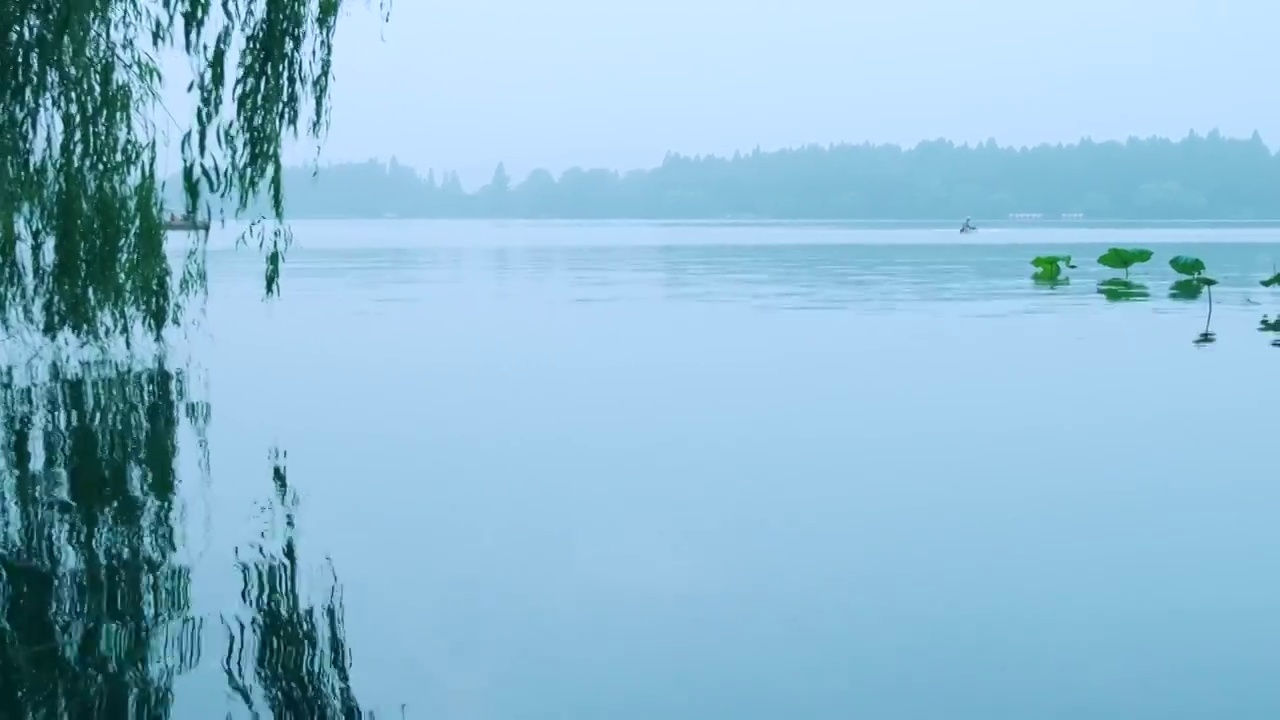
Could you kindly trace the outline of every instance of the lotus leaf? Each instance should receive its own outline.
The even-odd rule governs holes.
[[[1097,259],[1100,265],[1110,268],[1125,271],[1127,277],[1128,270],[1134,265],[1149,261],[1154,254],[1151,250],[1140,248],[1120,248],[1112,247]]]
[[[1074,270],[1076,266],[1072,264],[1072,259],[1070,255],[1051,255],[1047,256],[1038,256],[1031,260],[1031,264],[1038,268],[1042,268],[1052,266],[1063,265]]]
[[[1202,260],[1189,256],[1179,255],[1170,259],[1169,264],[1174,271],[1182,275],[1191,276],[1195,276],[1205,272],[1206,268]]]
[[[1038,256],[1031,260],[1031,265],[1038,269],[1031,278],[1038,282],[1055,282],[1062,276],[1062,265],[1073,269],[1077,266],[1072,264],[1070,255],[1051,255],[1049,256]]]

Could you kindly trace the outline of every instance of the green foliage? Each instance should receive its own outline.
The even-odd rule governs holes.
[[[1032,259],[1030,264],[1037,269],[1032,276],[1033,280],[1039,283],[1055,284],[1065,280],[1062,275],[1063,266],[1074,270],[1076,265],[1072,264],[1071,255],[1048,255],[1046,256],[1038,256]]]
[[[1196,345],[1201,346],[1214,342],[1217,338],[1209,329],[1211,321],[1213,306],[1212,287],[1219,283],[1216,279],[1204,275],[1206,267],[1202,260],[1191,256],[1179,255],[1170,259],[1169,264],[1174,271],[1188,278],[1176,281],[1170,286],[1170,298],[1182,300],[1198,299],[1202,290],[1207,291],[1208,309],[1205,328],[1195,341]]]
[[[1170,266],[1178,273],[1189,276],[1189,279],[1199,287],[1207,291],[1208,309],[1205,328],[1196,341],[1198,347],[1215,341],[1216,337],[1210,330],[1213,307],[1212,287],[1219,283],[1216,279],[1204,275],[1207,266],[1200,259],[1189,256],[1176,256],[1170,260]]]
[[[1139,264],[1147,262],[1151,260],[1154,253],[1150,249],[1134,248],[1127,249],[1130,257],[1134,259],[1134,264]]]
[[[1154,254],[1151,250],[1136,248],[1120,248],[1112,247],[1097,259],[1099,264],[1112,269],[1123,270],[1128,278],[1128,271],[1133,265],[1148,262]]]
[[[193,234],[179,276],[173,278],[166,256],[165,199],[171,197],[156,168],[162,133],[156,117],[176,122],[181,135],[181,204],[194,217],[211,220],[213,203],[243,211],[266,195],[269,213],[240,240],[256,244],[267,254],[266,293],[277,293],[279,263],[290,239],[284,225],[281,141],[300,132],[319,139],[328,126],[333,41],[340,5],[337,0],[95,0],[4,0],[0,10],[0,204],[0,326],[10,333],[31,327],[51,338],[69,334],[89,341],[130,334],[140,327],[158,338],[166,327],[180,324],[191,303],[204,301],[207,231]],[[179,123],[159,101],[162,84],[183,80],[164,76],[157,57],[176,52],[185,54],[192,74],[186,88],[195,108],[188,123]]]
[[[1097,259],[1100,264],[1109,268],[1123,270],[1125,274],[1123,278],[1110,278],[1098,282],[1097,291],[1111,301],[1128,301],[1146,299],[1150,294],[1147,286],[1128,280],[1129,270],[1133,265],[1149,261],[1154,254],[1151,250],[1139,248],[1125,248],[1111,247]]]
[[[1195,339],[1195,345],[1204,346],[1216,342],[1216,335],[1210,330],[1213,308],[1212,288],[1219,284],[1218,280],[1206,275],[1206,265],[1201,259],[1190,256],[1179,255],[1170,259],[1169,266],[1184,277],[1172,283],[1169,290],[1169,298],[1177,300],[1194,300],[1207,293],[1208,307],[1205,328]],[[1125,278],[1108,278],[1098,282],[1096,290],[1110,301],[1128,301],[1148,298],[1150,293],[1146,285],[1128,279],[1127,272],[1133,265],[1149,261],[1153,255],[1152,251],[1140,248],[1113,248],[1108,249],[1097,261],[1103,266],[1127,271]],[[1039,282],[1052,283],[1061,273],[1060,263],[1070,263],[1070,256],[1040,256],[1031,261],[1038,270],[1034,277]],[[1264,315],[1259,330],[1274,332],[1280,325],[1280,318],[1272,322]],[[1280,272],[1261,284],[1267,288],[1280,283]],[[1271,343],[1280,348],[1280,338]]]
[[[1201,259],[1189,256],[1179,255],[1170,259],[1169,264],[1174,271],[1182,275],[1194,277],[1203,273],[1206,271],[1206,267]]]

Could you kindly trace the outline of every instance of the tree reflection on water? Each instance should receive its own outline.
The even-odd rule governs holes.
[[[295,528],[296,497],[289,488],[283,454],[273,450],[274,503],[284,525],[278,551],[271,547],[270,529],[241,556],[242,602],[248,611],[249,620],[223,621],[228,635],[227,652],[223,664],[228,684],[243,703],[257,714],[253,688],[253,675],[272,717],[323,718],[358,718],[363,715],[351,687],[349,674],[350,660],[344,635],[341,594],[335,577],[328,599],[318,607],[305,605],[299,591],[299,567]]]
[[[209,653],[206,620],[191,611],[191,568],[180,560],[179,437],[189,429],[202,455],[199,474],[208,477],[206,433],[210,416],[208,404],[192,399],[184,373],[158,361],[51,362],[41,368],[10,367],[0,372],[0,718],[166,718],[172,714],[175,678],[198,667]],[[228,642],[222,668],[232,691],[251,715],[284,718],[346,718],[362,716],[348,676],[349,663],[338,584],[319,605],[309,605],[298,589],[299,563],[294,528],[295,502],[281,457],[273,474],[273,500],[284,519],[283,531],[240,550],[243,607],[222,620]]]

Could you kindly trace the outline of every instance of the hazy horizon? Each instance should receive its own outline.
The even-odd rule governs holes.
[[[455,172],[441,169],[424,172],[409,165],[378,160],[287,168],[282,178],[287,214],[292,217],[422,217],[629,218],[918,220],[972,216],[989,219],[1011,217],[1138,221],[1205,220],[1258,221],[1280,217],[1280,159],[1257,134],[1245,139],[1212,133],[1181,138],[1133,138],[1126,142],[1083,142],[1018,148],[933,141],[908,148],[895,145],[833,145],[726,156],[672,156],[659,166],[620,173],[613,169],[575,168],[558,175],[539,169],[520,179],[499,165],[486,183],[467,186]],[[264,204],[245,210],[253,215],[269,211]]]
[[[1271,155],[1280,154],[1280,144],[1272,145],[1260,131],[1255,130],[1239,134],[1231,134],[1214,127],[1203,130],[1194,128],[1175,137],[1149,133],[1132,133],[1126,136],[1104,139],[1085,137],[1027,144],[1006,143],[994,137],[979,141],[960,141],[945,137],[925,138],[909,143],[839,140],[827,142],[812,142],[775,148],[753,147],[735,149],[725,153],[715,153],[669,149],[652,164],[629,167],[619,167],[570,163],[556,170],[544,167],[535,167],[522,174],[511,172],[511,164],[501,158],[485,172],[468,177],[453,167],[419,166],[394,153],[387,156],[371,156],[336,159],[326,152],[320,153],[318,164],[320,169],[362,164],[372,162],[387,165],[394,162],[424,176],[430,171],[435,173],[438,181],[443,173],[458,172],[467,192],[473,191],[490,181],[498,164],[502,164],[516,185],[525,180],[531,171],[549,170],[557,177],[566,170],[573,168],[585,170],[606,170],[624,174],[634,171],[651,170],[662,165],[664,157],[668,155],[690,158],[703,157],[731,158],[736,155],[749,155],[755,151],[768,152],[799,150],[810,147],[832,148],[864,146],[891,146],[909,150],[931,143],[949,142],[958,147],[975,147],[991,141],[1001,148],[1029,149],[1041,146],[1077,146],[1084,142],[1105,143],[1156,138],[1177,143],[1192,133],[1204,138],[1217,131],[1227,139],[1249,140],[1256,132]],[[317,165],[317,155],[313,153],[293,156],[288,164],[292,167],[312,167]]]
[[[1030,6],[1003,0],[961,7],[938,0],[908,0],[865,8],[808,0],[783,5],[653,2],[600,7],[580,0],[548,0],[533,7],[508,2],[414,3],[394,2],[389,24],[359,3],[340,20],[336,45],[332,127],[319,159],[324,163],[395,157],[406,166],[455,169],[468,187],[488,179],[499,160],[518,179],[539,166],[558,173],[571,166],[627,169],[657,165],[665,153],[730,155],[734,152],[845,142],[892,142],[904,145],[941,137],[972,143],[994,138],[1002,144],[1023,145],[1155,135],[1177,138],[1192,130],[1280,140],[1280,101],[1270,92],[1280,60],[1268,51],[1271,30],[1280,18],[1280,8],[1256,3],[1215,4],[1202,0],[1081,0],[1068,6]],[[290,147],[288,160],[306,163],[316,152],[311,143]],[[165,96],[185,122],[181,93],[185,80]]]

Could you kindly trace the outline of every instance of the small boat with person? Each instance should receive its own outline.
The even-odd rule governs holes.
[[[978,228],[971,223],[971,219],[967,216],[964,222],[960,229],[960,233],[964,234],[977,232]]]
[[[165,230],[170,231],[207,231],[210,226],[209,220],[200,219],[188,214],[178,215],[171,213],[164,224]]]

